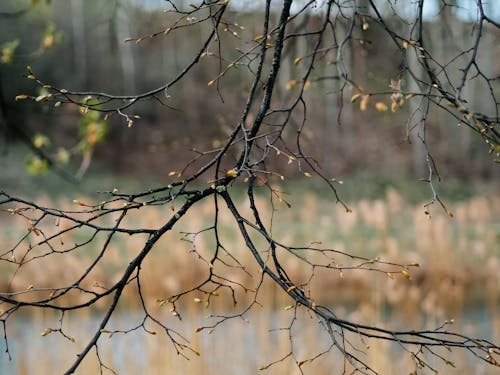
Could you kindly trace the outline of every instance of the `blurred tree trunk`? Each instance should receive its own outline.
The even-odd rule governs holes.
[[[430,38],[433,53],[436,59],[443,65],[454,59],[457,53],[457,46],[466,46],[470,44],[470,34],[466,27],[466,23],[455,15],[456,6],[458,5],[456,0],[450,0],[447,7],[443,9],[433,26],[435,37]],[[466,130],[449,133],[450,135],[455,134],[453,141],[461,148],[461,154],[470,155],[471,137],[471,132]],[[456,86],[461,79],[460,69],[466,64],[466,59],[469,55],[468,54],[463,58],[458,59],[457,73],[450,77]],[[474,93],[475,89],[473,84],[468,82],[464,88],[462,96],[468,100],[474,101]],[[436,114],[438,123],[445,123],[450,120],[450,116],[444,111],[436,111]],[[445,137],[444,143],[441,147],[447,147],[449,143],[449,137]],[[450,34],[452,36],[451,40],[456,42],[450,42]],[[445,77],[440,77],[443,82]]]
[[[83,87],[88,87],[87,54],[85,20],[85,9],[83,0],[71,0],[70,4],[71,8],[72,30],[72,37],[73,41],[72,45],[73,49],[74,71],[73,79],[76,86]]]
[[[346,82],[355,80],[355,67],[353,66],[354,56],[351,40],[348,34],[351,24],[340,15],[332,13],[333,23],[333,30],[335,37],[334,54],[329,57],[331,65],[325,64],[322,75],[326,77],[322,91],[324,124],[324,131],[319,136],[319,142],[323,151],[323,164],[326,172],[336,175],[346,169],[351,167],[345,163],[355,154],[355,139],[354,132],[355,124],[352,105],[349,100],[353,92],[351,85]],[[339,12],[335,8],[332,12]]]
[[[131,20],[127,11],[124,7],[124,4],[118,7],[114,20],[117,33],[116,32],[119,58],[121,73],[121,87],[123,91],[128,94],[134,94],[136,91],[135,77],[136,71],[136,65],[131,43],[125,43],[124,40],[128,37],[134,36],[131,33],[130,26]]]
[[[426,174],[427,170],[426,165],[427,153],[426,146],[424,142],[425,138],[425,126],[424,119],[425,115],[423,111],[425,111],[426,104],[424,100],[415,99],[409,101],[410,112],[410,116],[407,127],[407,136],[412,148],[412,165],[414,173],[422,177]],[[420,86],[418,81],[423,79],[424,72],[418,57],[419,50],[415,48],[409,48],[407,56],[409,69],[416,77],[408,76],[409,87],[408,88],[410,92],[425,92],[426,88]]]

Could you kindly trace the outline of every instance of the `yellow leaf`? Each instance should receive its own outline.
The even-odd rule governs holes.
[[[16,102],[18,100],[24,100],[29,98],[29,96],[24,94],[20,94],[22,95],[17,95],[15,98]]]
[[[351,98],[351,103],[353,103],[357,101],[362,95],[361,93],[358,93],[354,95]]]
[[[398,104],[396,102],[392,102],[391,106],[391,110],[392,112],[396,112],[398,108]]]
[[[54,36],[53,34],[49,34],[44,37],[42,41],[42,47],[45,49],[50,49],[54,44]]]
[[[60,147],[57,152],[55,157],[58,162],[62,164],[66,164],[68,163],[70,159],[70,155],[68,151],[65,149],[61,147]]]
[[[233,168],[234,169],[231,169],[226,172],[226,176],[234,178],[235,177],[238,175],[238,171],[237,170]]]
[[[388,106],[385,103],[381,102],[377,102],[375,105],[376,110],[382,112],[384,112],[388,110]]]
[[[44,102],[51,98],[53,96],[50,94],[44,94],[46,95],[41,95],[36,97],[35,100],[37,102]]]
[[[42,134],[38,133],[33,137],[32,142],[33,146],[38,149],[45,147],[50,145],[50,139],[46,136]]]
[[[361,100],[360,103],[360,109],[361,111],[365,111],[367,108],[369,97],[369,95],[363,95]]]
[[[290,90],[297,86],[297,80],[291,80],[287,83],[286,88],[288,90]]]
[[[294,64],[297,65],[302,61],[302,58],[300,57],[298,57],[294,59]]]
[[[45,328],[43,332],[42,331],[41,336],[46,336],[53,332],[54,331],[50,328]]]

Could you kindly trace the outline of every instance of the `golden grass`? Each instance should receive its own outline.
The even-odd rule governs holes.
[[[451,218],[437,208],[433,208],[431,220],[424,212],[423,205],[410,206],[395,190],[388,190],[385,198],[373,201],[363,200],[351,205],[353,213],[346,213],[342,208],[311,194],[286,198],[292,205],[291,210],[278,201],[273,212],[267,198],[259,196],[257,202],[267,220],[274,214],[273,234],[279,241],[292,245],[306,245],[314,241],[327,247],[367,257],[407,264],[417,262],[421,267],[409,269],[411,280],[397,275],[394,279],[386,274],[357,270],[338,272],[315,271],[309,291],[316,300],[334,307],[339,315],[364,323],[388,326],[436,327],[446,319],[457,318],[457,330],[463,329],[477,335],[477,317],[464,324],[463,318],[478,305],[489,314],[489,337],[498,341],[500,334],[500,317],[498,313],[500,286],[500,253],[499,242],[500,196],[478,197],[449,206],[455,216]],[[194,333],[197,326],[207,324],[206,313],[237,312],[253,295],[239,291],[240,304],[233,310],[228,293],[222,290],[209,307],[193,302],[193,298],[207,299],[201,292],[181,301],[180,309],[185,314],[183,322],[176,322],[166,308],[162,309],[157,302],[194,285],[206,278],[208,266],[205,261],[213,254],[213,239],[209,231],[193,237],[180,232],[194,233],[213,224],[213,202],[204,202],[194,208],[190,216],[181,220],[176,231],[169,233],[157,244],[144,265],[142,272],[143,292],[149,306],[163,316],[169,326],[179,327],[202,355],[189,361],[180,360],[164,337],[144,334],[117,335],[110,339],[111,345],[102,345],[104,357],[124,374],[149,373],[156,374],[171,373],[256,374],[257,368],[279,358],[291,349],[285,331],[267,332],[289,324],[291,313],[283,309],[291,302],[269,282],[264,283],[257,300],[265,307],[248,314],[249,324],[235,318],[210,335],[205,331]],[[13,265],[0,264],[0,290],[25,290],[30,287],[53,287],[71,283],[90,262],[105,237],[98,236],[94,244],[69,254],[49,256],[21,267],[12,279]],[[87,280],[86,287],[98,289],[112,285],[128,262],[143,246],[145,237],[123,236],[112,242],[101,265]],[[216,264],[215,269],[233,281],[254,287],[259,279],[254,260],[244,246],[228,212],[222,209],[219,220],[222,244],[250,271],[252,277],[237,269]],[[362,344],[368,346],[366,358],[385,374],[408,373],[412,364],[400,360],[401,354],[388,343],[368,341]],[[16,374],[32,373],[33,353],[46,350],[48,337],[37,336],[53,317],[38,314],[32,321],[39,346],[17,350]],[[297,361],[324,349],[321,330],[315,322],[308,321],[297,331]],[[154,228],[163,224],[172,213],[171,207],[148,208],[132,214],[122,225]],[[25,221],[0,213],[0,250],[9,249],[26,226]],[[311,277],[310,271],[296,257],[280,252],[281,259],[296,284]],[[306,365],[307,373],[321,374],[334,373],[342,363],[340,355],[319,359]],[[83,345],[85,335],[94,318],[85,315],[66,319],[77,340],[74,351]],[[130,319],[137,313],[136,294],[132,286],[125,295],[126,301],[119,314],[131,326]],[[44,356],[37,373],[52,374],[61,369],[61,357]],[[446,369],[449,374],[475,373],[477,369],[467,358],[459,356],[455,359],[458,370]],[[298,373],[293,361],[288,360],[266,371],[271,374]],[[39,203],[46,206],[73,207],[73,203],[42,198]],[[65,234],[64,243],[78,242],[85,238],[84,233]],[[95,362],[88,360],[80,373],[95,374]],[[54,348],[62,349],[67,342],[59,336]],[[72,301],[84,301],[87,296],[73,293]],[[239,205],[242,213],[249,214],[243,200]],[[350,264],[347,258],[339,256],[338,264]],[[55,230],[49,222],[43,225],[45,231]],[[58,230],[69,224],[60,221]],[[11,339],[20,339],[14,332]],[[137,349],[142,355],[137,361]]]
[[[322,200],[311,194],[287,198],[292,204],[291,210],[277,202],[274,213],[265,197],[258,197],[257,203],[266,219],[274,216],[272,231],[275,238],[287,245],[304,246],[312,243],[357,255],[405,264],[418,263],[421,267],[409,269],[412,280],[395,279],[365,271],[321,272],[313,279],[318,299],[331,300],[327,292],[333,288],[337,290],[334,302],[358,302],[374,295],[395,307],[410,311],[412,305],[422,304],[429,313],[437,305],[433,302],[439,299],[446,309],[455,307],[459,310],[469,301],[488,298],[500,290],[500,248],[499,243],[500,197],[479,197],[452,205],[455,218],[450,218],[436,206],[430,220],[421,205],[413,206],[407,205],[396,191],[388,190],[385,199],[372,201],[362,200],[351,205],[353,213],[347,213],[339,206]],[[195,236],[181,232],[195,233],[213,224],[213,201],[206,201],[195,207],[191,213],[180,221],[174,232],[168,233],[159,241],[146,261],[142,273],[144,289],[148,297],[160,298],[190,287],[207,275],[207,261],[214,252],[213,233],[208,231]],[[105,239],[100,233],[91,244],[71,253],[53,254],[22,266],[12,280],[9,279],[16,266],[1,263],[0,284],[3,291],[11,281],[11,290],[22,290],[28,287],[53,287],[72,282],[88,265]],[[101,265],[88,277],[87,286],[97,288],[110,286],[118,278],[120,272],[141,249],[145,241],[145,236],[117,236],[108,249]],[[253,279],[236,268],[216,266],[234,281],[253,284],[258,279],[254,259],[245,247],[229,213],[222,208],[219,220],[221,241],[230,253],[241,261],[253,275]],[[162,225],[172,213],[171,206],[158,208],[152,207],[130,214],[121,226],[154,228]],[[4,213],[0,215],[1,228],[0,248],[4,251],[12,246],[28,225],[23,220]],[[279,255],[289,274],[298,283],[310,276],[310,272],[297,258],[282,251]],[[88,237],[89,231],[76,231],[66,234],[51,244],[56,247],[81,242]],[[46,235],[67,227],[70,223],[59,221],[57,227],[51,222],[40,225]],[[74,208],[74,203],[62,201],[55,202],[47,198],[41,198],[40,205]],[[349,260],[339,255],[336,263],[349,266]],[[31,256],[42,254],[48,247],[31,250]],[[15,255],[18,260],[27,246],[18,248]],[[240,209],[245,215],[250,213],[243,201]],[[40,239],[32,235],[29,241],[34,242]]]

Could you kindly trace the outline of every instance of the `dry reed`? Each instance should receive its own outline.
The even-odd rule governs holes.
[[[375,257],[400,263],[419,262],[420,268],[411,270],[411,280],[356,270],[339,273],[333,272],[317,273],[310,288],[318,300],[336,307],[339,314],[363,323],[392,326],[394,321],[388,322],[386,317],[399,317],[403,322],[433,327],[448,318],[461,316],[478,304],[485,305],[490,317],[488,332],[497,340],[500,336],[500,319],[498,312],[500,285],[499,232],[500,196],[480,197],[453,204],[454,219],[435,208],[430,219],[421,205],[409,206],[395,190],[388,190],[385,199],[359,201],[351,206],[353,212],[349,213],[310,194],[291,198],[292,210],[278,204],[273,212],[264,197],[259,197],[257,203],[267,218],[274,216],[273,233],[281,242],[302,246],[313,240],[326,246],[367,257]],[[191,361],[180,360],[169,348],[166,340],[144,334],[114,337],[104,356],[118,368],[126,369],[124,373],[181,373],[254,374],[257,367],[285,355],[290,349],[287,335],[270,329],[285,326],[290,318],[283,309],[289,302],[284,294],[267,281],[263,286],[258,299],[267,309],[249,314],[250,325],[234,319],[212,335],[193,333],[207,312],[231,311],[229,299],[222,293],[207,310],[200,304],[186,302],[182,308],[186,315],[182,328],[194,346],[200,349],[202,357]],[[213,241],[208,232],[194,236],[186,233],[195,233],[211,224],[213,209],[210,201],[198,206],[190,217],[179,222],[183,232],[170,233],[158,243],[144,265],[142,275],[143,293],[151,307],[161,310],[155,302],[194,285],[207,275],[207,264],[203,261],[213,252]],[[22,290],[31,286],[52,287],[71,282],[91,260],[104,237],[97,237],[94,245],[74,253],[43,259],[21,267],[14,278],[10,279],[13,267],[2,264],[0,268],[0,290]],[[88,288],[109,287],[145,241],[140,237],[122,237],[111,243],[101,266],[89,277]],[[248,268],[254,279],[236,269],[225,269],[233,281],[254,286],[258,275],[250,254],[244,247],[227,212],[222,211],[220,217],[221,236],[223,244]],[[397,360],[399,355],[389,343],[366,343],[368,360],[389,374],[407,370],[412,365]],[[297,346],[297,361],[325,348],[317,323],[302,325]],[[170,213],[170,207],[148,208],[147,212],[131,216],[123,225],[153,228],[162,224]],[[21,220],[0,213],[1,228],[0,245],[1,250],[10,248],[18,235],[26,228]],[[16,374],[32,373],[31,353],[45,349],[46,337],[39,339],[41,346],[18,350]],[[340,357],[321,358],[306,366],[314,374],[330,373],[342,362]],[[296,257],[283,255],[282,260],[293,280],[303,280],[310,276]],[[61,358],[45,356],[36,373],[52,373],[61,366]],[[293,361],[284,361],[267,373],[296,373]],[[476,372],[467,358],[457,358],[457,371],[447,373]],[[134,289],[130,288],[126,296],[127,320],[134,314]],[[93,323],[93,315],[85,315],[69,322],[75,327]],[[71,207],[71,203],[43,198],[42,206]],[[81,241],[85,234],[67,234],[63,241],[69,243]],[[45,326],[47,317],[38,314],[29,324]],[[87,360],[81,374],[93,373],[96,364]],[[143,357],[139,362],[133,350],[141,352]],[[13,332],[13,340],[24,339]],[[234,346],[234,336],[241,345]],[[86,296],[72,295],[75,300]],[[171,316],[164,318],[174,324]],[[68,223],[59,223],[59,229]],[[239,297],[246,300],[242,292]]]

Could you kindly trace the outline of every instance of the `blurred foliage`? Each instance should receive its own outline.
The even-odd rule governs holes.
[[[107,132],[108,128],[107,123],[101,119],[101,115],[99,112],[91,110],[83,110],[82,113],[82,118],[79,125],[80,131],[80,136],[82,140],[79,148],[82,153],[88,152],[94,148],[96,144],[103,141]]]
[[[50,22],[51,23],[48,23],[43,36],[41,43],[41,49],[43,50],[47,50],[62,42],[63,40],[63,33],[59,31],[58,32],[54,23]]]
[[[1,63],[6,64],[8,64],[12,62],[14,53],[20,42],[19,39],[14,39],[14,40],[3,43],[0,48],[1,48],[1,55],[0,59]]]
[[[27,158],[26,163],[27,171],[31,174],[42,174],[44,175],[48,173],[49,169],[49,165],[47,161],[42,159],[38,156],[34,155],[32,155]]]
[[[45,147],[49,147],[51,142],[49,138],[43,134],[37,133],[33,138],[32,142],[34,146],[38,149]]]
[[[10,127],[2,135],[10,147],[19,138],[13,128],[19,128],[31,135],[41,133],[51,139],[55,151],[55,163],[67,164],[77,142],[80,152],[93,148],[93,161],[115,172],[139,175],[168,174],[168,170],[180,170],[194,155],[191,149],[199,150],[217,146],[227,135],[229,126],[241,116],[238,110],[243,102],[245,69],[229,69],[219,76],[217,58],[207,55],[193,72],[192,79],[169,90],[163,106],[151,101],[136,103],[134,109],[141,118],[128,130],[118,116],[113,116],[104,123],[102,119],[82,118],[76,106],[65,105],[55,108],[14,99],[34,96],[43,99],[44,92],[34,93],[33,81],[20,79],[29,64],[43,82],[74,90],[104,91],[114,94],[133,94],[157,87],[175,76],[191,58],[206,30],[194,27],[189,33],[175,32],[157,38],[142,38],[139,43],[123,43],[128,38],[140,38],[162,29],[172,22],[171,15],[135,2],[119,0],[109,1],[86,0],[81,13],[73,6],[76,2],[55,0],[24,2],[27,12],[15,20],[7,19],[0,23],[1,60],[10,64],[0,64],[0,81],[7,108]],[[308,120],[314,125],[306,135],[307,140],[303,146],[317,159],[328,174],[340,178],[370,170],[385,170],[386,174],[415,175],[412,146],[408,141],[408,118],[411,114],[410,98],[395,97],[385,100],[359,96],[355,106],[347,103],[339,107],[339,98],[331,92],[330,86],[312,76],[305,95],[309,101]],[[441,125],[451,121],[449,116],[431,114],[428,119],[427,137],[434,157],[443,177],[467,178],[471,177],[498,178],[498,173],[492,166],[482,141],[463,128],[446,128]],[[363,37],[367,42],[352,46],[352,75],[366,77],[366,89],[381,90],[396,86],[404,89],[405,81],[393,80],[400,67],[392,57],[394,51],[382,37],[383,32],[375,26],[363,26]],[[286,103],[291,97],[291,91],[300,88],[300,66],[308,51],[307,45],[298,45],[287,52],[275,98]],[[241,26],[241,30],[224,30],[220,36],[231,49],[240,43],[253,40],[259,33],[260,13],[235,10],[231,16]],[[334,66],[328,63],[316,66],[317,75],[332,76],[336,74]],[[433,35],[446,35],[446,26],[437,21],[430,21]],[[487,105],[474,90],[469,90],[468,99],[483,107]],[[284,159],[286,178],[294,178],[298,173],[294,166],[288,167]],[[5,1],[0,10],[18,9],[20,2]],[[230,48],[224,52],[224,60],[231,61],[234,57]],[[465,28],[466,22],[456,19],[456,28]],[[488,40],[494,45],[499,39],[493,32]],[[268,118],[269,125],[280,118]],[[315,23],[315,17],[311,15],[311,29]],[[439,43],[438,38],[431,38],[430,43]],[[496,61],[494,48],[491,61]]]

